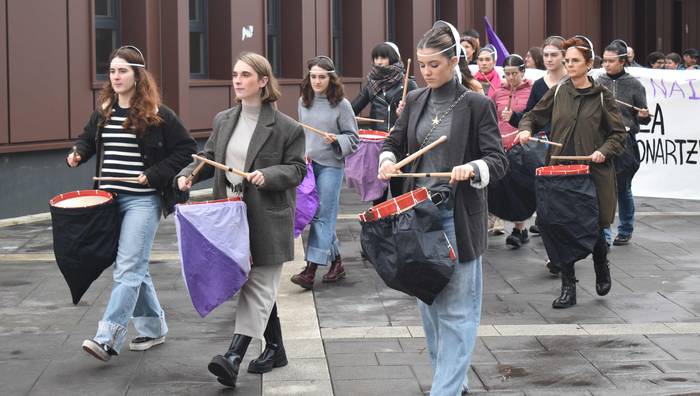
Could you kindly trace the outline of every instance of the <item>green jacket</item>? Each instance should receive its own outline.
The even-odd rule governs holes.
[[[551,120],[550,140],[561,143],[566,147],[570,139],[574,139],[575,156],[589,156],[595,151],[599,151],[606,157],[606,161],[600,164],[590,163],[590,170],[597,192],[599,207],[599,226],[608,227],[614,220],[617,198],[616,175],[613,163],[613,157],[622,153],[628,138],[619,109],[611,92],[606,88],[589,78],[593,85],[592,89],[585,93],[579,93],[568,79],[550,89],[532,110],[524,116],[519,125],[519,130],[540,131]],[[547,155],[547,164],[554,165],[558,162],[549,158],[553,155],[559,155],[563,148],[551,145]]]

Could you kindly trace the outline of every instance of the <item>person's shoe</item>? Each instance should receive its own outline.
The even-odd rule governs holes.
[[[144,351],[149,349],[153,347],[164,343],[165,337],[163,336],[155,338],[140,336],[133,339],[132,340],[129,345],[129,349],[132,351]]]
[[[513,228],[512,232],[506,239],[506,245],[511,246],[516,249],[521,247],[522,244],[521,239],[521,230],[517,229],[518,228]]]
[[[286,366],[288,363],[282,337],[281,324],[278,316],[269,319],[264,332],[264,337],[266,344],[265,348],[260,356],[256,359],[250,362],[248,369],[248,373],[256,373],[260,374],[270,372],[273,368]]]
[[[346,273],[344,269],[340,255],[338,255],[335,260],[331,264],[331,266],[326,274],[323,275],[322,280],[324,282],[335,282],[341,279],[346,277]]]
[[[106,362],[110,360],[111,356],[117,355],[116,351],[115,351],[110,347],[105,344],[99,343],[91,339],[83,340],[82,349],[89,354],[101,361]]]
[[[566,276],[562,274],[562,278],[561,295],[556,299],[552,302],[552,307],[557,309],[566,308],[576,305],[576,285],[577,281],[574,276]]]
[[[217,381],[222,384],[231,387],[235,387],[241,362],[251,340],[251,337],[235,333],[228,351],[223,355],[218,355],[214,356],[208,365],[208,370],[217,377]]]
[[[615,246],[621,246],[629,244],[630,241],[632,236],[630,235],[624,235],[618,234],[615,238],[613,242],[614,247]]]
[[[599,296],[604,296],[608,294],[611,289],[611,277],[609,267],[609,262],[605,261],[604,263],[598,264],[594,262],[594,267],[596,275],[596,291]]]
[[[307,261],[307,266],[298,274],[296,274],[291,277],[291,281],[305,289],[310,290],[313,288],[317,266],[318,265]]]
[[[535,224],[534,224],[529,227],[529,232],[533,234],[540,234],[539,227]]]
[[[555,264],[550,261],[552,260],[547,260],[545,265],[547,269],[552,275],[556,275],[558,276],[561,271],[561,269]]]

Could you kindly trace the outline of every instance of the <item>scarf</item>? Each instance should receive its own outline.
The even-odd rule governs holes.
[[[373,66],[367,77],[368,81],[367,87],[371,95],[374,96],[378,95],[382,90],[386,91],[397,84],[402,82],[404,66],[400,60],[395,63],[388,66],[383,66],[373,65]]]
[[[494,92],[499,88],[501,84],[501,80],[496,70],[494,68],[490,73],[484,74],[479,70],[474,76],[478,81],[489,82],[489,92],[485,92],[486,95],[489,95],[489,93]]]

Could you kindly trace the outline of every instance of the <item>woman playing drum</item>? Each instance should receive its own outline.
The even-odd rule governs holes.
[[[232,108],[218,113],[213,119],[213,131],[200,155],[230,167],[248,172],[247,178],[218,168],[206,167],[191,180],[187,178],[197,165],[193,162],[178,174],[177,183],[180,190],[188,191],[194,183],[214,177],[213,193],[216,199],[241,196],[247,207],[252,263],[248,279],[240,291],[233,338],[227,351],[222,355],[215,355],[207,367],[221,384],[232,387],[236,384],[240,364],[253,337],[266,339],[266,349],[259,358],[251,362],[248,372],[260,373],[287,364],[283,344],[280,324],[275,304],[283,263],[294,258],[293,246],[295,189],[307,173],[304,158],[305,139],[303,130],[297,122],[273,108],[273,104],[280,96],[278,84],[267,59],[255,53],[245,52],[239,55],[233,71],[233,86],[238,104]]]
[[[69,166],[76,167],[98,153],[98,175],[115,178],[138,177],[138,182],[108,181],[99,182],[99,188],[115,193],[122,220],[116,261],[113,276],[114,282],[109,302],[101,320],[95,338],[83,341],[82,349],[104,362],[118,354],[125,341],[128,321],[132,318],[139,335],[128,344],[131,350],[145,350],[164,342],[164,337],[168,330],[148,268],[148,263],[161,213],[170,214],[175,203],[171,182],[174,175],[189,162],[190,155],[196,151],[196,144],[174,112],[160,102],[159,91],[152,76],[145,68],[145,58],[135,46],[123,46],[110,55],[109,81],[100,92],[99,107],[93,114],[67,160]]]
[[[611,281],[607,256],[607,246],[603,230],[614,221],[616,198],[615,171],[612,157],[621,154],[628,138],[614,97],[610,92],[587,75],[593,64],[594,53],[590,40],[582,36],[576,36],[564,41],[565,56],[564,60],[569,79],[550,89],[533,109],[524,116],[519,125],[520,132],[516,138],[522,143],[528,143],[533,131],[540,130],[551,121],[550,140],[562,143],[563,147],[551,146],[547,158],[549,164],[557,163],[549,158],[554,155],[590,156],[591,165],[590,169],[597,193],[599,214],[598,222],[600,229],[599,235],[593,251],[593,258],[596,275],[596,290],[599,295],[605,295],[610,291]],[[566,308],[576,304],[576,282],[573,262],[553,263],[561,268],[562,289],[560,297],[553,301],[553,308]]]
[[[418,300],[419,308],[433,367],[433,378],[431,394],[455,396],[467,387],[467,372],[475,343],[479,323],[482,297],[482,256],[487,246],[487,212],[486,187],[490,180],[497,180],[504,175],[507,165],[499,131],[495,106],[486,96],[475,93],[472,89],[474,81],[462,56],[458,32],[448,23],[439,20],[421,39],[417,47],[417,60],[428,87],[411,92],[406,99],[405,107],[392,132],[385,142],[381,156],[379,178],[386,179],[398,171],[395,160],[404,153],[404,146],[412,153],[446,135],[448,142],[438,145],[411,166],[411,172],[451,172],[451,179],[425,178],[416,183],[418,187],[427,187],[432,193],[441,195],[440,214],[444,230],[452,246],[457,248],[458,258],[452,278],[430,306]],[[406,179],[405,191],[413,189],[413,179]]]

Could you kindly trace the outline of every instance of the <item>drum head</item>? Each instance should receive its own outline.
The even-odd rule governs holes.
[[[541,167],[536,169],[536,176],[555,176],[568,175],[589,174],[589,165],[557,165],[553,166],[549,166]]]
[[[386,136],[387,138],[389,134],[388,132],[373,130],[360,129],[358,132],[359,137],[364,140],[373,141],[380,141],[386,139]]]
[[[76,191],[60,194],[52,198],[49,202],[50,206],[61,208],[82,208],[93,207],[108,203],[113,200],[114,197],[112,193],[102,190],[79,190]]]

